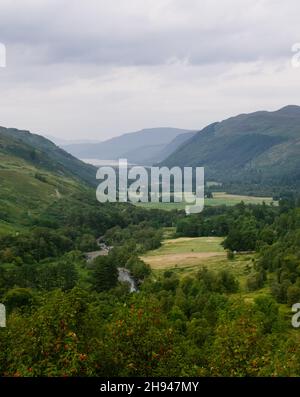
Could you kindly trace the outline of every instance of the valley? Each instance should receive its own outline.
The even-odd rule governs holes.
[[[299,251],[299,200],[293,189],[286,195],[274,200],[270,196],[227,193],[219,183],[207,184],[204,212],[186,216],[183,203],[101,203],[96,200],[95,168],[76,159],[44,138],[22,131],[0,129],[0,300],[7,308],[7,327],[0,332],[0,374],[4,376],[166,376],[237,376],[292,375],[300,373],[299,349],[297,329],[291,328],[290,306],[300,298]]]
[[[205,198],[205,206],[220,206],[222,205],[233,206],[243,201],[246,204],[260,204],[265,203],[269,205],[276,205],[279,203],[271,197],[263,197],[244,195],[235,194],[231,194],[224,192],[212,192],[212,198]],[[168,203],[160,202],[136,203],[134,204],[141,207],[147,209],[160,209],[169,211],[172,210],[184,210],[187,203],[183,201],[181,202],[172,202]]]
[[[300,84],[299,1],[178,0],[2,1],[0,5],[0,389],[0,395],[50,393],[98,395],[102,391],[119,391],[133,396],[142,391],[196,391],[210,395],[215,388],[237,394],[278,391],[300,377]]]
[[[159,276],[165,271],[172,270],[182,278],[183,277],[195,275],[200,270],[206,268],[211,271],[217,271],[228,270],[238,279],[243,292],[249,298],[249,292],[246,285],[246,278],[254,271],[253,266],[255,257],[255,253],[238,253],[231,259],[227,257],[227,253],[221,244],[224,239],[220,237],[179,237],[177,238],[167,238],[163,240],[160,248],[145,253],[141,258],[144,262],[150,266],[155,275]]]

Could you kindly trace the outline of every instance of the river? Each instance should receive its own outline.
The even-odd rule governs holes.
[[[97,245],[99,246],[100,250],[90,252],[86,252],[85,254],[87,262],[91,262],[96,258],[99,256],[104,256],[108,255],[110,251],[113,247],[108,246],[104,243],[103,239],[103,235],[97,239]],[[134,279],[130,273],[128,269],[120,267],[118,269],[118,280],[123,283],[125,283],[125,282],[129,284],[130,292],[138,292],[138,287],[137,289],[136,283]]]
[[[123,268],[118,268],[118,274],[119,272],[118,279],[119,281],[123,283],[126,282],[129,284],[130,288],[130,292],[137,292],[138,290],[135,281],[128,270],[129,269]]]

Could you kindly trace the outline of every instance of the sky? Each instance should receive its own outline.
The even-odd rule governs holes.
[[[123,133],[151,127],[173,127],[199,130],[208,124],[239,114],[260,110],[274,110],[289,104],[300,104],[300,66],[291,59],[300,54],[300,2],[295,0],[71,0],[0,0],[0,42],[6,47],[6,68],[0,67],[0,125],[65,139],[89,139],[104,140]]]

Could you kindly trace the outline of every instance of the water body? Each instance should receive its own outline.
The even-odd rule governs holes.
[[[90,252],[86,252],[85,254],[87,261],[87,262],[91,262],[96,258],[99,256],[107,256],[113,247],[110,247],[106,245],[107,244],[103,242],[103,236],[100,236],[97,240],[97,244],[101,249],[97,251]],[[126,282],[129,284],[130,288],[130,292],[137,292],[138,290],[136,283],[134,279],[126,268],[123,268],[119,267],[118,270],[118,280],[123,283]]]
[[[125,282],[129,283],[130,288],[130,292],[137,292],[138,290],[135,281],[128,270],[124,268],[118,268],[118,274],[119,272],[118,279],[121,282]]]

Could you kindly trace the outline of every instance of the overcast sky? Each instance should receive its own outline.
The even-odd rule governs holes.
[[[150,127],[167,126],[195,129],[200,129],[207,124],[233,115],[259,110],[274,110],[288,104],[300,104],[300,68],[291,67],[292,45],[300,41],[300,0],[91,0],[0,0],[0,41],[7,47],[7,68],[0,68],[0,125],[25,129],[38,133],[68,139],[105,139],[122,133]]]

